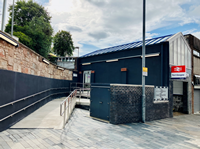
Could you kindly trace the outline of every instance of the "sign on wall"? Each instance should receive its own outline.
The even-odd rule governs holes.
[[[75,73],[73,73],[73,77],[76,77],[79,76]]]
[[[182,66],[172,66],[171,69],[171,79],[186,79],[186,66],[184,65]]]
[[[155,88],[154,89],[154,99],[155,101],[164,100],[168,100],[168,87],[158,87],[160,88],[157,87]]]

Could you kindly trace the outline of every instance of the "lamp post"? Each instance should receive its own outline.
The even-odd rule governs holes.
[[[14,6],[15,0],[13,0],[12,15],[12,20],[11,31],[11,35],[13,38],[13,31],[14,19]]]
[[[145,77],[143,73],[143,70],[145,66],[145,31],[146,33],[145,29],[146,13],[146,9],[145,11],[146,7],[146,0],[143,0],[143,39],[142,54],[142,122],[145,123],[145,115],[146,111],[145,107],[146,108],[145,93]]]
[[[78,58],[79,56],[79,47],[75,47],[75,49],[78,49]]]
[[[1,27],[1,31],[4,31],[4,26],[5,20],[6,10],[6,6],[7,0],[4,0],[3,3],[3,8],[2,12],[3,10],[2,14],[2,18]]]

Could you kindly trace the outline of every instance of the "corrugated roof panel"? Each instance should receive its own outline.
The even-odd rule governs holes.
[[[159,39],[161,38],[159,38],[157,39],[156,39],[150,43],[148,44],[151,45],[156,43],[161,40]]]
[[[138,43],[139,42],[134,42],[136,43],[131,44],[130,48],[134,48]]]
[[[115,47],[117,48],[113,47],[113,51],[117,51],[122,49],[122,47],[120,46]]]
[[[126,44],[128,45],[124,48],[127,49],[128,49],[132,47],[134,45],[130,44]]]
[[[142,46],[142,41],[138,41],[140,42],[135,42],[122,45],[112,47],[98,50],[87,54],[80,57],[85,57],[97,55],[108,53],[117,51],[129,49],[138,47]],[[158,38],[147,39],[145,43],[147,45],[151,45],[160,43],[165,41],[174,35],[166,35],[168,36],[156,37]]]

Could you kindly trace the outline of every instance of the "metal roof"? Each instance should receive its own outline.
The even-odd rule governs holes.
[[[137,41],[139,42],[134,42],[122,45],[111,47],[103,49],[97,50],[82,56],[80,57],[87,57],[91,56],[104,54],[118,51],[125,50],[133,48],[136,48],[142,46],[143,41],[142,43],[142,41]],[[174,34],[170,35],[154,38],[145,40],[145,44],[147,45],[151,45],[160,43],[165,41],[171,37],[174,36],[172,35]]]

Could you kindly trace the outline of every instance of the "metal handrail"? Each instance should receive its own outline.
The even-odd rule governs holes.
[[[77,83],[74,82],[70,83],[70,92],[72,88],[74,90],[80,88],[85,88],[84,85],[92,86],[91,85],[91,83],[81,83],[75,82]],[[82,87],[77,87],[80,85]],[[76,86],[73,86],[74,85]]]
[[[66,98],[62,103],[61,101],[60,108],[60,116],[63,116],[63,128],[64,128],[66,123],[67,123],[74,108],[76,103],[76,99],[77,91],[79,89],[75,89],[72,93],[71,91],[71,94],[67,97]],[[66,116],[66,110],[67,112],[67,119]],[[63,107],[64,104],[64,110],[63,110],[62,106]],[[68,104],[66,103],[68,102]],[[66,105],[67,104],[67,107]]]
[[[24,110],[25,110],[30,107],[43,100],[51,96],[59,94],[68,93],[66,92],[61,92],[59,93],[55,93],[47,96],[29,105],[11,114],[7,116],[2,119],[0,119],[0,122],[3,121],[8,118],[11,117],[16,114]]]
[[[79,96],[79,104],[80,102],[81,92],[86,90],[87,91],[91,89],[82,88],[78,88],[80,89],[75,89],[74,91],[70,93],[70,95],[66,97],[64,101],[61,102],[60,107],[60,116],[63,116],[63,128],[64,128],[66,123],[67,123],[74,108],[77,101],[77,100],[76,96]],[[78,90],[80,94],[78,95],[77,92]],[[66,111],[67,113],[67,119],[66,116]],[[63,107],[64,104],[64,109]],[[67,103],[68,101],[68,105]]]
[[[68,99],[71,97],[71,98],[75,97],[73,96],[75,91],[77,94],[77,89],[72,92],[71,93],[71,94],[66,97],[66,99],[61,102],[60,107],[60,116],[63,116],[64,111],[63,113],[62,111],[62,107],[63,105],[67,100]],[[75,96],[76,96],[76,95],[75,94]]]
[[[17,100],[6,104],[0,106],[0,108],[3,108],[4,107],[12,104],[13,106],[13,104],[23,100],[25,100],[31,97],[33,97],[48,91],[53,90],[64,89],[68,89],[68,87],[66,88],[67,87],[63,88],[65,87],[61,88],[54,88],[48,89],[38,93],[31,95],[28,96]]]

